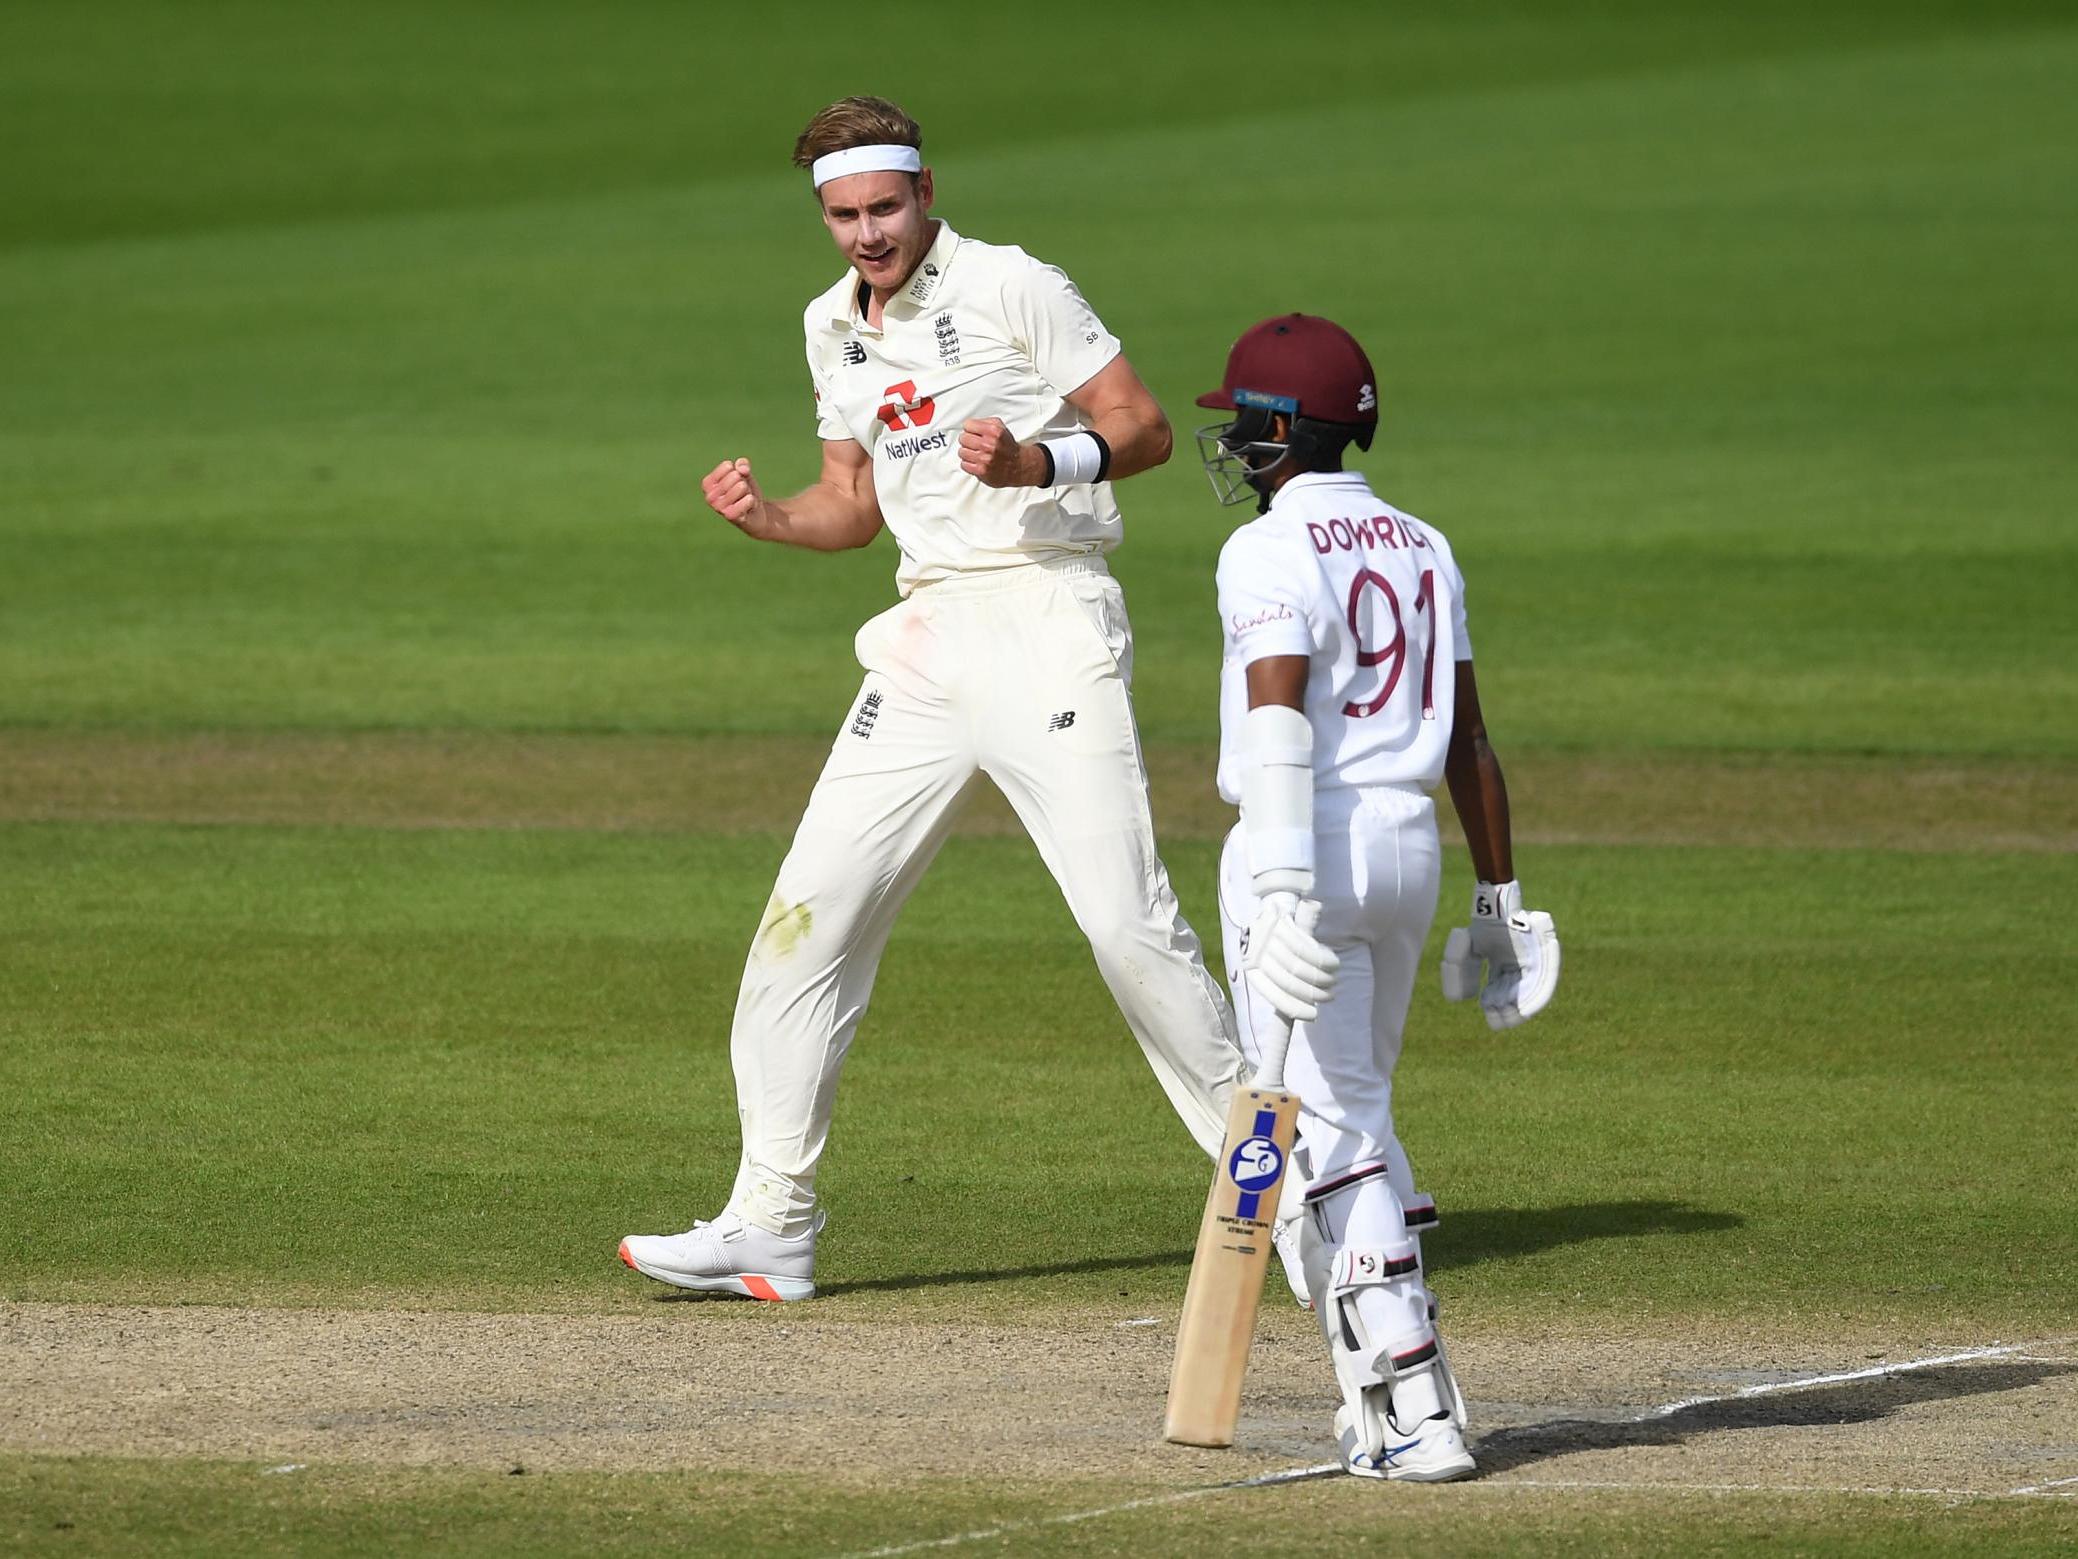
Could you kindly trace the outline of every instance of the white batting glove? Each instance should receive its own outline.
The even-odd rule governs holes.
[[[1248,931],[1243,960],[1244,971],[1256,992],[1282,1017],[1291,1022],[1310,1021],[1318,1016],[1319,1005],[1331,995],[1340,958],[1307,928],[1318,917],[1319,906],[1290,892],[1266,894]],[[1310,911],[1306,924],[1300,922],[1302,903]]]
[[[1556,990],[1562,954],[1550,914],[1523,911],[1518,881],[1500,884],[1476,883],[1469,925],[1452,930],[1447,938],[1441,966],[1442,990],[1447,1000],[1460,1001],[1479,995],[1490,1028],[1499,1031],[1525,1022],[1546,1006]]]

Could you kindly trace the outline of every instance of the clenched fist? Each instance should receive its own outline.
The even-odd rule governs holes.
[[[708,506],[721,516],[748,533],[754,534],[757,520],[765,501],[752,473],[751,463],[746,457],[722,462],[702,480],[703,495]]]
[[[1034,446],[1020,444],[1000,418],[967,420],[959,438],[959,458],[962,469],[986,485],[998,488],[1038,485],[1045,473],[1045,455]]]

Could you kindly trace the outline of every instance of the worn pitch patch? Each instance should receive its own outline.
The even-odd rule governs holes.
[[[1020,1417],[1020,1476],[1141,1482],[1155,1494],[1309,1473],[1331,1462],[1332,1384],[1310,1317],[1278,1310],[1260,1326],[1236,1449],[1212,1451],[1166,1445],[1159,1433],[1175,1320],[1121,1327],[1126,1312],[1055,1326],[824,1319],[803,1308],[663,1300],[647,1315],[580,1316],[26,1304],[0,1305],[0,1448],[11,1452],[251,1459],[271,1466],[321,1461],[633,1470],[798,1470],[875,1484],[935,1477],[1001,1477],[999,1405],[1005,1398],[1045,1405]],[[1945,1491],[1955,1495],[2058,1494],[2078,1478],[2078,1365],[2070,1339],[1848,1341],[1718,1333],[1709,1338],[1484,1335],[1453,1334],[1454,1359],[1472,1400],[1472,1441],[1486,1485]],[[848,1447],[836,1469],[821,1454],[833,1437]]]

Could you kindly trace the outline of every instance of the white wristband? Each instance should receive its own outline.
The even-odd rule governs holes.
[[[1038,485],[1044,487],[1102,482],[1108,474],[1111,453],[1107,442],[1096,432],[1085,431],[1040,442],[1038,446],[1049,460],[1048,476]]]

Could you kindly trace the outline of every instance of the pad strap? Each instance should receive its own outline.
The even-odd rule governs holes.
[[[1433,1363],[1439,1356],[1437,1339],[1432,1332],[1418,1340],[1411,1341],[1396,1349],[1388,1349],[1381,1360],[1387,1367],[1391,1375],[1396,1378]]]
[[[1388,1166],[1382,1160],[1361,1163],[1341,1172],[1320,1178],[1307,1188],[1304,1198],[1308,1203],[1326,1200],[1365,1180],[1388,1172]]]
[[[1418,1272],[1420,1263],[1416,1243],[1410,1239],[1378,1247],[1342,1246],[1336,1251],[1330,1273],[1330,1291],[1339,1296],[1362,1288],[1387,1286]]]

